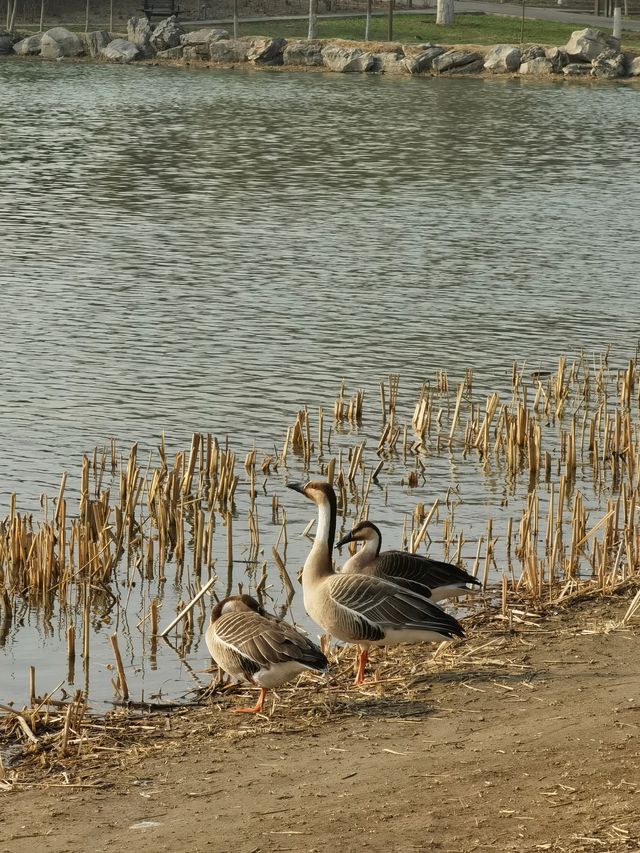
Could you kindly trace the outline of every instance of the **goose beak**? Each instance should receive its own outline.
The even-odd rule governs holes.
[[[353,537],[351,533],[349,533],[342,538],[336,543],[335,547],[340,548],[349,543],[353,541],[356,541]]]
[[[302,494],[304,494],[304,484],[298,483],[289,483],[288,482],[287,487],[293,490]]]

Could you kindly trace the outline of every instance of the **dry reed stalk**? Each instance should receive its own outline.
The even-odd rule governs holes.
[[[461,383],[458,388],[455,407],[448,438],[451,445],[459,417],[462,399],[465,389],[465,384]]]
[[[118,676],[118,686],[124,702],[126,702],[129,697],[129,692],[122,660],[118,644],[117,634],[115,633],[110,636],[110,640],[114,654]]]
[[[275,548],[272,548],[272,554],[280,573],[281,579],[288,595],[292,597],[295,593],[295,589],[287,572],[284,562]]]
[[[196,465],[202,441],[202,436],[198,433],[193,433],[189,455],[188,465],[181,484],[181,491],[183,495],[191,495],[192,483]]]
[[[69,736],[71,725],[71,718],[73,711],[73,705],[70,703],[67,708],[62,738],[60,746],[60,752],[64,757],[67,753],[67,749]]]

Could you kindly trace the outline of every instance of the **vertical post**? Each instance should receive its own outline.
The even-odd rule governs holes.
[[[395,0],[388,0],[389,4],[388,17],[388,41],[393,41],[393,16],[394,12]]]
[[[43,32],[44,10],[44,4],[45,0],[41,0],[40,18],[39,31],[39,32]]]
[[[113,31],[113,0],[110,0],[110,20],[109,29],[110,35]]]
[[[525,13],[526,5],[526,0],[522,0],[522,8],[521,27],[520,40],[520,44],[522,44],[524,40]]]
[[[317,37],[317,0],[310,0],[309,5],[309,14],[308,37],[309,39],[313,39]]]
[[[233,27],[234,39],[237,39],[239,36],[239,31],[238,8],[238,0],[233,0]]]
[[[90,4],[90,0],[86,0],[86,4],[85,25],[85,33],[89,32],[88,31],[89,25],[89,16]]]
[[[367,0],[366,11],[365,39],[365,41],[369,41],[371,37],[372,8],[372,0]]]

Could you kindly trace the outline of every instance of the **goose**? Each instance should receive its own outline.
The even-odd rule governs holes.
[[[341,569],[342,573],[349,574],[353,573],[379,577],[392,581],[427,597],[434,603],[444,599],[478,591],[474,589],[469,589],[467,585],[482,586],[479,580],[455,565],[439,561],[423,556],[399,550],[380,552],[382,541],[382,535],[378,527],[370,521],[366,520],[355,525],[351,532],[337,542],[336,547],[341,547],[350,542],[364,542],[363,547],[347,560]]]
[[[314,643],[289,624],[267,616],[256,600],[247,594],[228,596],[219,602],[213,609],[205,638],[209,652],[219,668],[237,680],[248,682],[261,687],[256,705],[251,708],[236,708],[233,712],[258,713],[262,711],[267,690],[278,687],[305,670],[324,672],[329,668],[327,658]]]
[[[335,638],[359,647],[355,686],[362,684],[370,647],[403,643],[439,642],[463,635],[463,631],[457,620],[432,603],[424,596],[388,580],[364,574],[343,574],[334,572],[331,559],[336,527],[336,497],[332,486],[328,482],[311,481],[303,485],[295,482],[287,485],[315,503],[318,509],[318,521],[314,543],[303,567],[302,580],[304,605],[308,614],[314,621]]]

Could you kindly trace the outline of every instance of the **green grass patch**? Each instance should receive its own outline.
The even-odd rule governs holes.
[[[436,26],[434,15],[398,14],[394,16],[394,40],[406,44],[428,42],[450,45],[457,44],[473,44],[486,45],[502,43],[520,43],[521,21],[514,17],[486,15],[457,15],[453,27]],[[524,27],[524,42],[557,45],[566,43],[571,33],[582,27],[577,24],[566,24],[526,19]],[[290,38],[306,38],[309,24],[303,20],[289,21],[269,21],[262,23],[248,23],[240,25],[240,36],[259,35]],[[318,37],[324,39],[337,39],[360,40],[364,39],[365,17],[318,19]],[[385,41],[387,36],[387,16],[375,16],[372,21],[371,41]],[[640,33],[624,33],[622,45],[626,48],[640,48]]]

